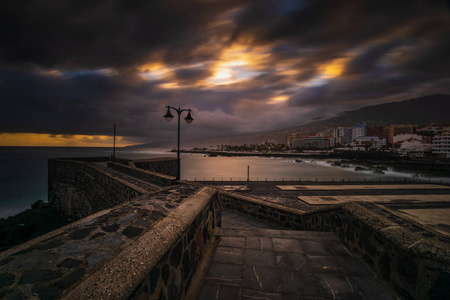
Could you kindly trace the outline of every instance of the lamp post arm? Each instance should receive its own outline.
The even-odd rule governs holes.
[[[166,108],[172,109],[174,110],[180,115],[182,112],[187,111],[189,112],[193,110],[189,109],[182,109],[174,107],[167,105]]]

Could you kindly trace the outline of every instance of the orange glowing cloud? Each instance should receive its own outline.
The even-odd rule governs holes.
[[[109,147],[113,146],[113,137],[104,135],[55,135],[49,134],[27,133],[0,133],[0,146],[35,146],[58,147]],[[125,140],[125,137],[120,136],[116,137],[116,146],[119,147],[127,146],[133,144]]]
[[[329,64],[325,65],[320,68],[322,71],[322,79],[330,79],[338,76],[342,74],[343,70],[344,70],[345,64],[345,63],[349,60],[345,58],[342,58],[334,60]]]
[[[205,80],[208,85],[224,85],[243,81],[256,76],[261,72],[270,56],[269,50],[264,47],[251,47],[240,44],[235,44],[230,47],[223,50],[221,56],[212,66],[212,76]]]

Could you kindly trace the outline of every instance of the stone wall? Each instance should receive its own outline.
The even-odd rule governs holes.
[[[177,159],[172,157],[165,157],[163,158],[147,159],[137,160],[133,160],[134,165],[138,168],[158,173],[176,177],[177,173]]]
[[[168,186],[176,184],[176,178],[173,176],[166,175],[162,173],[153,172],[142,169],[135,168],[121,164],[116,163],[108,162],[108,167],[112,168],[121,172],[129,175],[149,183],[155,184],[159,186]]]
[[[224,206],[231,209],[289,229],[313,231],[326,231],[336,232],[347,244],[351,248],[358,251],[366,263],[404,299],[444,299],[450,294],[450,240],[438,233],[433,232],[419,224],[398,216],[387,208],[373,204],[351,202],[329,208],[319,209],[306,213],[272,203],[227,192],[220,192],[219,197]]]
[[[0,253],[0,298],[13,299],[141,299],[148,297],[154,299],[178,299],[183,296],[202,257],[205,253],[220,221],[220,208],[216,190],[181,184],[166,190],[151,194],[144,195],[134,200],[97,213],[28,242]]]
[[[212,192],[211,199],[200,212],[196,212],[192,214],[190,206],[183,217],[191,215],[176,240],[167,250],[164,255],[148,274],[131,296],[130,299],[182,299],[185,294],[202,259],[220,223],[220,211],[219,202],[215,192]]]
[[[146,191],[123,180],[114,177],[98,168],[93,164],[78,160],[49,159],[48,164],[48,191],[49,203],[63,213],[70,217],[78,219],[113,206],[133,199],[146,193]]]

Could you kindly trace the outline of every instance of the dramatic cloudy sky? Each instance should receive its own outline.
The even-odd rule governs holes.
[[[174,142],[176,135],[176,122],[166,123],[163,118],[166,105],[192,109],[194,121],[191,125],[182,124],[183,139],[196,140],[286,128],[304,124],[315,118],[330,116],[349,109],[436,93],[450,93],[450,18],[449,1],[431,0],[316,0],[275,0],[257,1],[235,0],[121,0],[1,0],[0,8],[0,145],[110,145],[114,122],[121,137],[120,144]]]

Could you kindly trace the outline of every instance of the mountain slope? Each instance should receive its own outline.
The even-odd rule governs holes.
[[[436,123],[450,121],[450,95],[437,94],[396,102],[387,103],[373,106],[364,107],[360,109],[343,113],[342,115],[327,120],[323,120],[313,123],[325,123],[348,122],[352,123],[364,121],[370,125],[383,126],[391,124],[417,124]]]
[[[271,140],[284,143],[287,134],[296,132],[300,135],[308,135],[317,133],[317,132],[341,126],[351,126],[364,121],[369,126],[386,126],[392,124],[411,124],[422,125],[432,123],[437,123],[450,122],[450,95],[436,94],[405,100],[364,107],[356,110],[345,112],[338,116],[313,122],[296,127],[269,133],[256,134],[251,137],[247,137],[247,143],[254,142],[262,142],[267,140]],[[230,144],[243,144],[243,138],[236,136]]]

